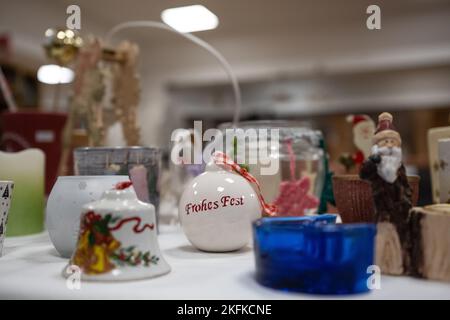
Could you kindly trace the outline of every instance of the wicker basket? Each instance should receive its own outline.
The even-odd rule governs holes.
[[[343,222],[345,223],[364,222],[374,222],[375,216],[375,209],[372,196],[372,189],[369,182],[361,180],[358,175],[337,175],[333,177],[333,188],[336,205]],[[408,176],[408,180],[413,192],[412,198],[413,206],[417,205],[419,190],[419,176]]]

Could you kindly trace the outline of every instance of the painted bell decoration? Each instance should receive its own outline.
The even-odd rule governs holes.
[[[203,251],[216,252],[225,252],[239,250],[248,244],[251,238],[251,223],[261,216],[262,211],[271,211],[272,207],[264,202],[260,193],[259,185],[255,178],[234,162],[224,153],[216,152],[213,157],[213,161],[207,165],[206,171],[193,179],[185,189],[180,199],[179,212],[181,223],[186,236],[193,246]]]
[[[130,181],[117,183],[114,189],[105,191],[99,200],[85,205],[82,211],[79,236],[76,248],[68,265],[62,273],[67,277],[79,270],[82,280],[109,281],[133,280],[153,277],[165,274],[170,271],[170,267],[162,256],[157,240],[155,218],[155,210],[153,205],[139,201]]]

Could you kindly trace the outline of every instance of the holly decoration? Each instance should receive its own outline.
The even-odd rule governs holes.
[[[92,211],[88,211],[82,218],[80,235],[72,262],[73,264],[78,265],[86,274],[99,274],[108,272],[116,268],[116,264],[120,266],[128,265],[129,266],[136,266],[143,265],[147,267],[151,264],[157,264],[159,259],[158,257],[147,252],[143,252],[138,250],[133,246],[125,248],[121,248],[121,242],[114,237],[112,231],[117,230],[124,224],[130,221],[139,221],[132,229],[136,232],[142,232],[147,228],[148,224],[139,230],[140,219],[136,217],[122,219],[119,217],[108,214],[103,216]]]
[[[154,255],[151,255],[150,250],[144,253],[141,251],[135,250],[135,246],[131,246],[126,248],[122,248],[112,254],[111,257],[118,265],[123,266],[136,266],[142,264],[145,266],[149,266],[151,264],[157,264],[160,258]]]
[[[340,163],[344,166],[347,173],[351,171],[350,170],[356,166],[356,164],[351,154],[346,152],[347,153],[342,153],[339,157],[339,163]]]

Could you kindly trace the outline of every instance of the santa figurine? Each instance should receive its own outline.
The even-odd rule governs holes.
[[[366,160],[371,154],[372,139],[375,129],[375,124],[373,120],[367,115],[363,114],[358,114],[356,115],[350,115],[346,117],[347,122],[352,123],[353,131],[353,140],[354,144],[357,149],[356,153],[344,153],[340,155],[339,161],[346,169],[348,174],[355,166],[358,170],[365,159]]]
[[[375,124],[373,120],[367,115],[363,114],[358,115],[350,115],[346,118],[348,122],[351,122],[353,126],[353,140],[354,144],[358,150],[353,156],[353,160],[356,164],[360,164],[371,155],[372,138],[375,130]]]
[[[409,184],[404,166],[402,162],[401,137],[393,125],[393,116],[389,113],[385,112],[379,115],[377,128],[373,137],[373,144],[369,158],[363,164],[360,171],[360,178],[371,183],[376,214],[375,220],[378,224],[377,247],[377,263],[384,273],[401,274],[407,271],[409,263],[409,250],[410,240],[408,222],[409,212],[412,206],[412,190]]]

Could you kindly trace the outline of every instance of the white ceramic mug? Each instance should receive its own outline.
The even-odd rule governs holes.
[[[14,184],[12,181],[0,181],[0,238],[0,257],[2,256],[3,244],[6,232],[6,228],[11,201]]]
[[[124,181],[128,181],[129,177],[124,175],[122,176],[118,175],[116,176],[62,176],[58,178],[48,198],[46,212],[46,226],[53,244],[60,255],[66,258],[70,258],[75,248],[77,240],[79,228],[81,210],[84,205],[90,202],[98,200],[104,191],[112,188],[118,183]]]

